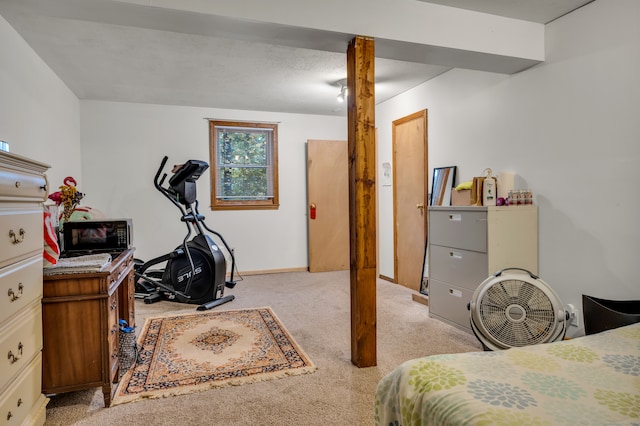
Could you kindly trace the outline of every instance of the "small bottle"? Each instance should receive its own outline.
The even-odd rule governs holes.
[[[496,206],[496,190],[497,192],[496,183],[496,179],[492,177],[492,170],[489,168],[485,170],[489,173],[488,174],[483,183],[483,206]]]
[[[511,206],[515,206],[520,204],[520,191],[518,190],[512,190],[511,192],[509,204]]]

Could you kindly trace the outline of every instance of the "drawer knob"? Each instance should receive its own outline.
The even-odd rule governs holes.
[[[462,292],[459,290],[449,288],[449,294],[455,297],[459,297],[458,298],[462,297]]]
[[[17,235],[13,229],[12,228],[9,232],[9,236],[11,239],[13,244],[17,244],[22,242],[24,241],[25,231],[23,228],[20,228]]]
[[[13,415],[10,410],[7,414],[7,421],[9,421],[13,416]]]
[[[18,288],[18,293],[16,294],[12,288],[8,288],[8,295],[10,298],[10,302],[13,302],[20,298],[23,294],[24,287],[22,283],[19,283]]]
[[[23,353],[23,344],[20,342],[18,346],[18,348],[19,356],[14,355],[12,351],[10,350],[8,353],[8,359],[10,362],[10,364],[13,364],[18,361],[21,357]]]

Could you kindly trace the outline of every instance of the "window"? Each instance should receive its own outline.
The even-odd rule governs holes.
[[[279,205],[278,198],[277,145],[277,124],[241,122],[215,121],[211,120],[210,125],[210,151],[212,168],[211,173],[211,188],[212,210],[235,209],[277,209]]]

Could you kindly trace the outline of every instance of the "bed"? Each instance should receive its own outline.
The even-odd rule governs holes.
[[[381,426],[439,425],[640,425],[640,323],[592,335],[551,343],[492,352],[480,352],[431,356],[407,361],[379,381],[375,396],[375,424]]]

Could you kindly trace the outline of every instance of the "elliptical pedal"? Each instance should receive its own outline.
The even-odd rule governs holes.
[[[211,309],[215,307],[231,301],[234,300],[235,296],[233,295],[229,295],[206,303],[201,305],[196,308],[198,311],[202,311]]]

